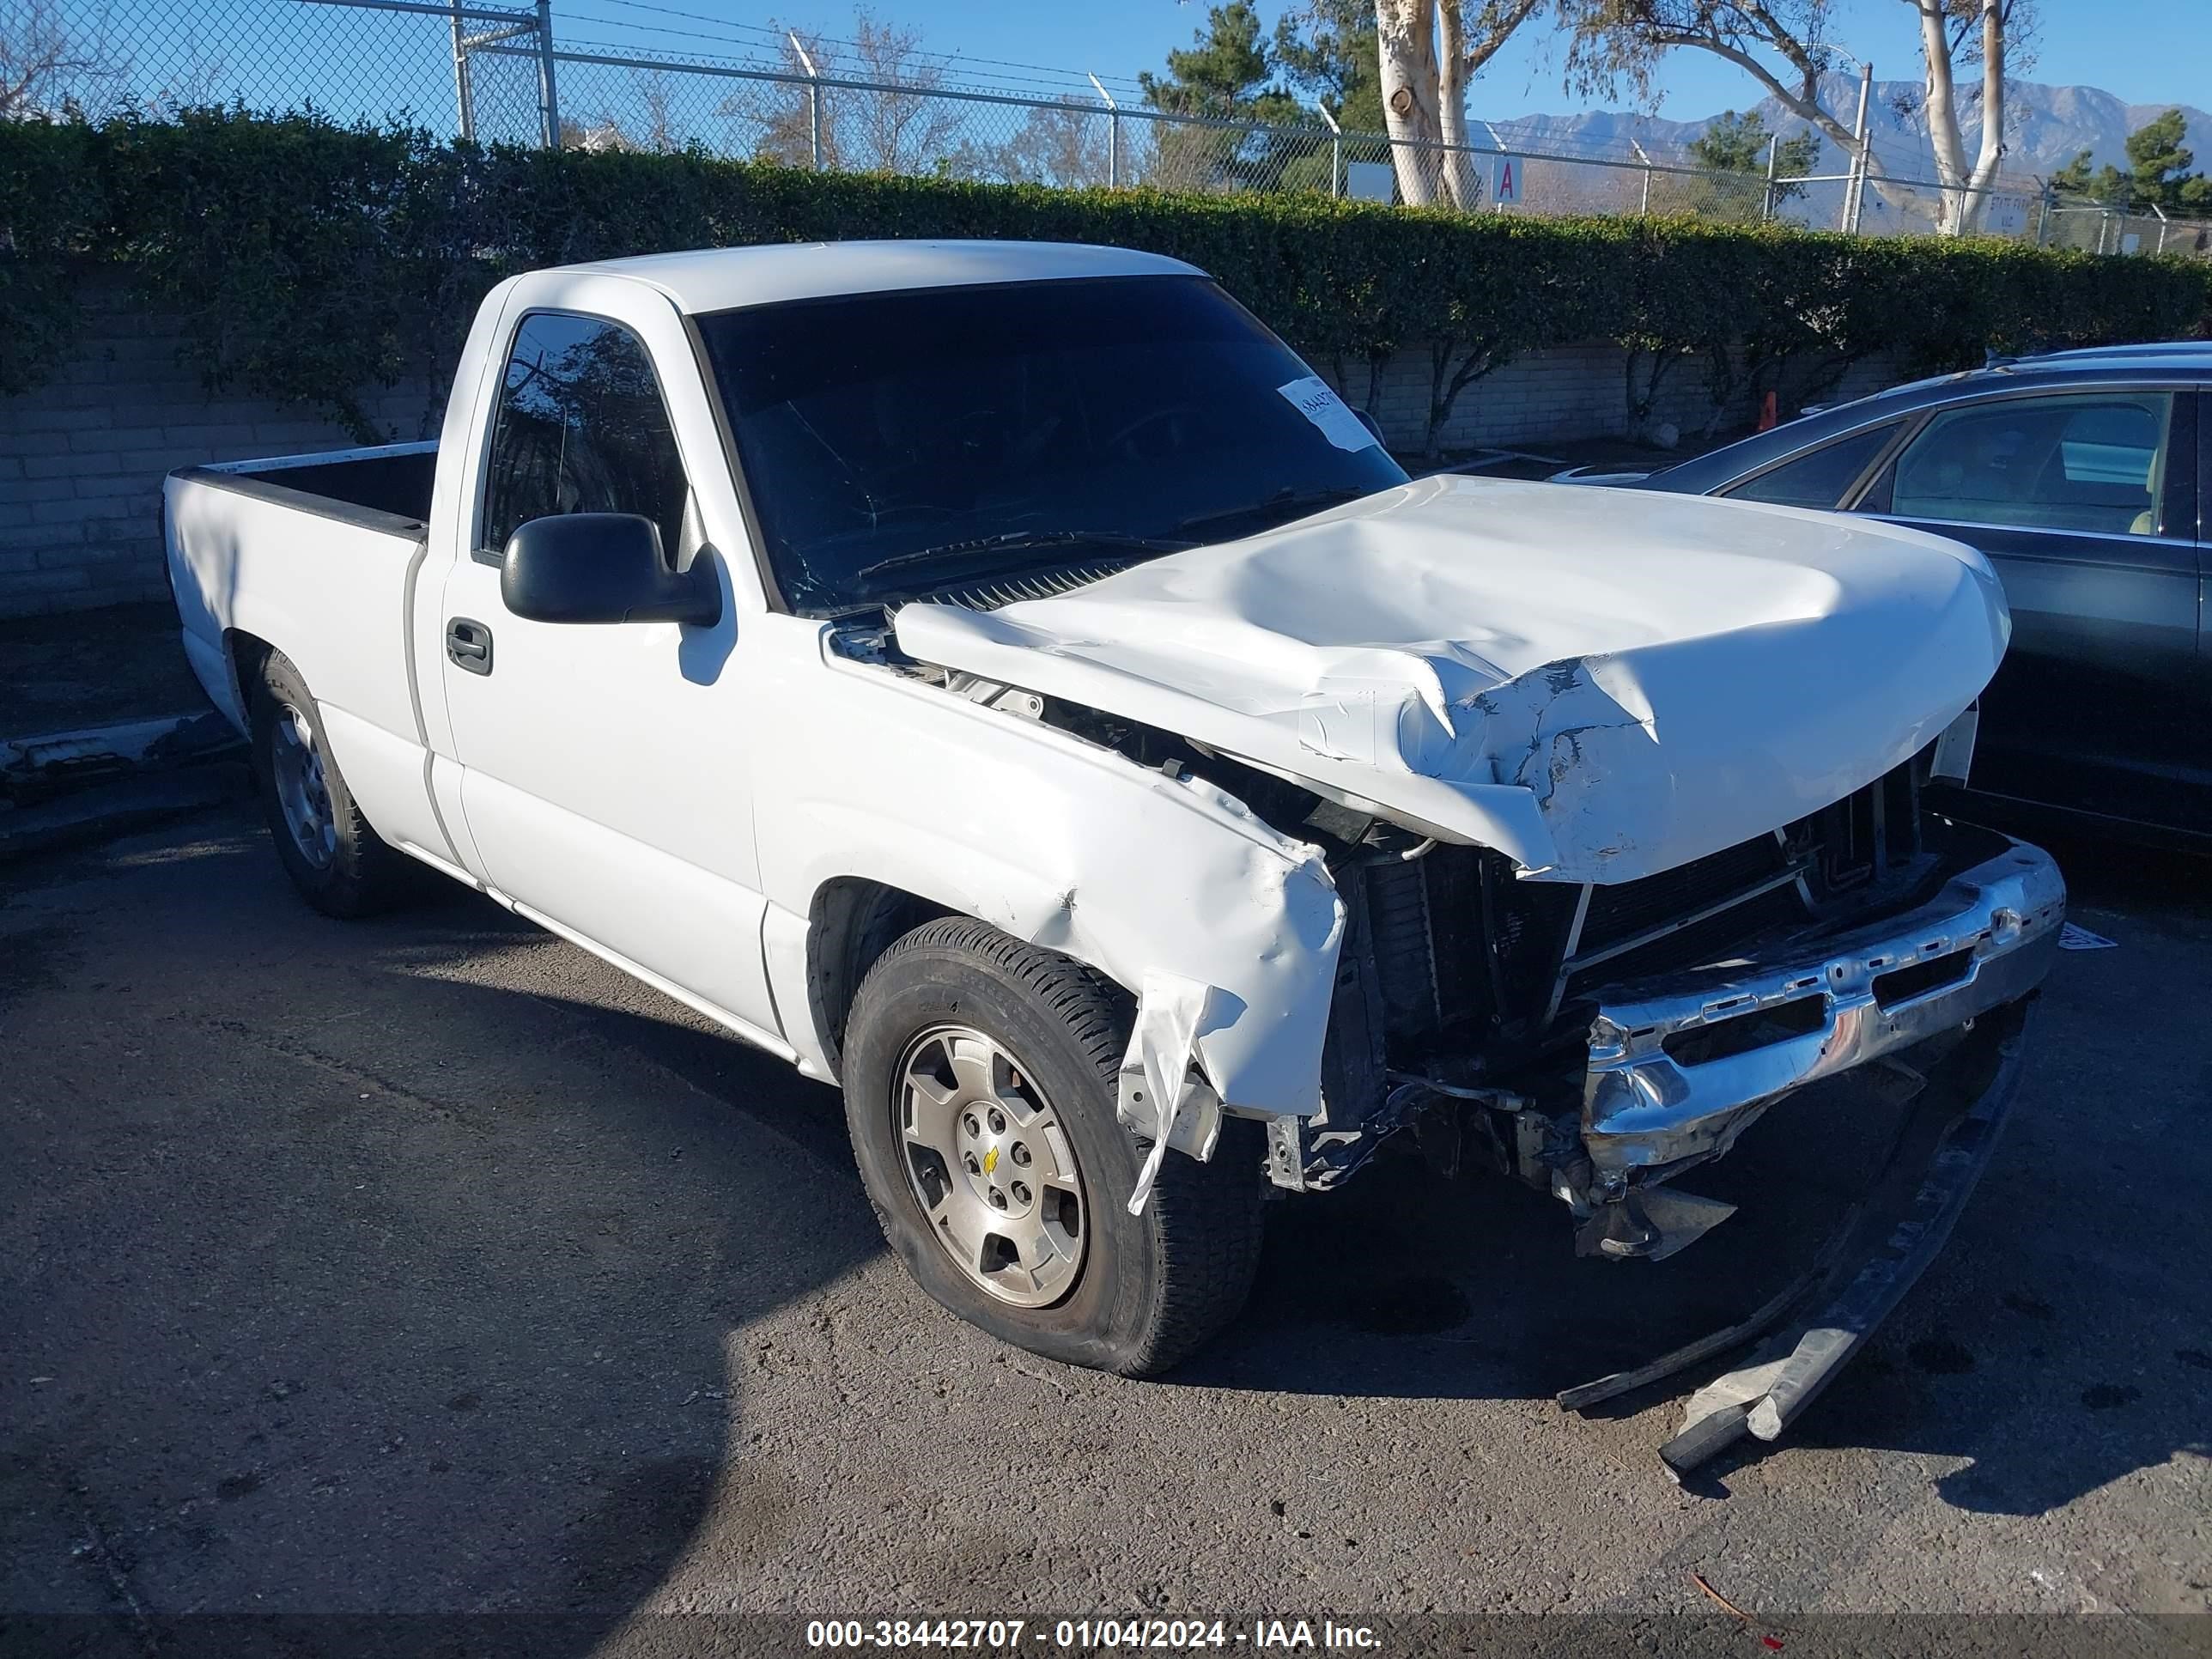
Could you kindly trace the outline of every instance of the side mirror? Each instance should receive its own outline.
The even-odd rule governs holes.
[[[713,561],[702,553],[687,572],[671,572],[663,558],[658,526],[641,515],[588,513],[544,517],[518,526],[503,550],[501,593],[507,609],[516,617],[548,623],[592,623],[662,621],[710,627],[721,619],[722,599]]]

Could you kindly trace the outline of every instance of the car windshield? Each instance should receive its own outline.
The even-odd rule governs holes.
[[[1209,279],[1169,276],[943,288],[778,304],[702,316],[698,322],[777,585],[793,610],[818,615],[1053,568],[1129,562],[1194,544],[1236,538],[1404,482],[1407,476],[1331,391],[1282,343]]]

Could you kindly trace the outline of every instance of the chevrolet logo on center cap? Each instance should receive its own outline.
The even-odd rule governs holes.
[[[1000,1156],[999,1149],[994,1146],[988,1151],[982,1161],[982,1170],[988,1175],[994,1172]]]

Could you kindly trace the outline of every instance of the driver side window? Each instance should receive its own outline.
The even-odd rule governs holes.
[[[645,346],[629,328],[599,319],[547,311],[526,315],[516,331],[495,415],[486,477],[478,556],[495,561],[516,527],[534,519],[586,512],[641,514],[658,526],[665,558],[677,556],[689,491],[669,417]]]

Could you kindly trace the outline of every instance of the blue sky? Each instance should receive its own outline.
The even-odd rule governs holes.
[[[1202,0],[872,0],[878,16],[918,28],[931,49],[1097,72],[1110,81],[1128,81],[1140,70],[1160,67],[1169,49],[1184,45],[1206,19]],[[2100,86],[2132,103],[2185,103],[2212,107],[2212,0],[2045,0],[2037,61],[2026,76],[2040,82]],[[1534,33],[1495,59],[1470,96],[1472,112],[1493,117],[1571,110],[1584,105],[1563,92],[1556,52]],[[1881,79],[1917,79],[1921,72],[1913,13],[1903,0],[1842,0],[1832,38],[1862,58],[1871,58]],[[1706,53],[1680,52],[1664,70],[1662,113],[1690,119],[1756,101],[1762,93],[1748,77]],[[779,18],[839,36],[851,33],[853,0],[785,0],[757,9],[716,0],[666,0],[668,3],[751,23]],[[585,0],[555,0],[562,33],[580,32],[578,14],[625,15]],[[1258,0],[1269,22],[1284,9],[1280,0]]]

